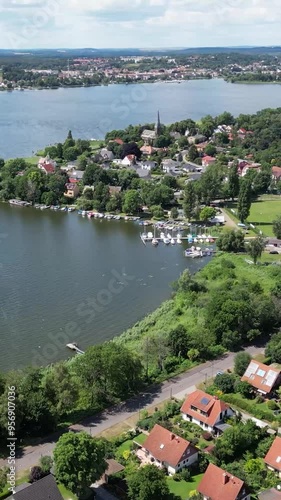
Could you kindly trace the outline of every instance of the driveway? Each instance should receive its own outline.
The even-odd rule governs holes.
[[[233,367],[235,353],[229,353],[218,360],[207,362],[188,371],[176,377],[170,379],[163,384],[150,387],[146,392],[136,396],[127,401],[97,415],[88,418],[78,424],[70,426],[69,430],[76,432],[84,431],[93,436],[97,435],[113,426],[122,422],[136,414],[141,410],[155,405],[156,406],[173,396],[183,399],[187,393],[190,393],[193,388],[200,383],[204,382],[216,375],[217,371],[223,371]],[[37,464],[42,455],[52,455],[53,450],[59,437],[58,433],[46,439],[40,444],[35,446],[30,446],[23,449],[19,450],[16,463],[17,471],[25,470]],[[245,350],[253,356],[263,352],[263,348],[251,347]],[[5,460],[0,460],[0,467],[5,465]]]

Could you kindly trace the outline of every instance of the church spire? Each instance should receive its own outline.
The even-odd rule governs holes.
[[[155,125],[155,131],[157,135],[157,136],[161,135],[161,125],[160,116],[160,112],[158,111],[157,119],[157,123]]]

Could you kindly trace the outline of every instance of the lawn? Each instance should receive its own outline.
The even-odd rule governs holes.
[[[188,482],[181,480],[183,481],[176,481],[171,477],[167,478],[168,485],[170,492],[181,497],[183,500],[187,499],[190,493],[196,489],[203,476],[203,474],[199,474],[194,476]]]
[[[250,214],[247,222],[253,224],[257,231],[262,231],[265,236],[274,236],[272,228],[272,223],[276,216],[281,214],[281,196],[275,195],[263,195],[257,200],[252,202]],[[235,222],[239,222],[236,214],[237,204],[235,203],[228,203],[226,210],[231,219]],[[247,236],[254,236],[255,234],[251,229]],[[232,210],[236,211],[233,214]]]
[[[65,500],[77,500],[77,496],[65,488],[66,487],[62,485],[58,485],[59,490],[61,493],[64,499]]]
[[[269,197],[263,196],[265,197],[260,197],[260,199],[252,203],[250,214],[248,221],[251,223],[264,233],[267,236],[274,236],[272,228],[272,223],[276,216],[281,214],[281,196],[273,196]]]
[[[127,440],[122,443],[117,449],[118,452],[122,454],[124,453],[124,451],[130,450],[131,446],[134,443],[132,442],[136,442],[141,445],[143,444],[147,437],[145,434],[142,433],[132,439]]]
[[[100,148],[101,144],[104,144],[104,141],[102,140],[92,140],[91,139],[90,144],[92,150],[96,150]]]

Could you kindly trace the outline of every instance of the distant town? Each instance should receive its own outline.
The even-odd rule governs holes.
[[[34,88],[52,88],[78,86],[106,85],[120,83],[124,84],[166,81],[181,81],[193,79],[201,79],[222,78],[233,83],[244,82],[254,83],[265,82],[281,82],[281,54],[272,55],[266,54],[222,53],[212,54],[199,54],[167,56],[138,56],[102,57],[88,57],[52,58],[24,55],[15,55],[7,57],[0,57],[0,90],[22,90]]]

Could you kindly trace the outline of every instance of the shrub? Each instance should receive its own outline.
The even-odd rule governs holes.
[[[180,473],[181,479],[185,481],[189,481],[191,477],[191,473],[189,469],[188,468],[184,468]]]
[[[273,411],[278,409],[279,408],[277,404],[274,400],[269,400],[267,403],[268,408],[271,410],[273,410]]]

